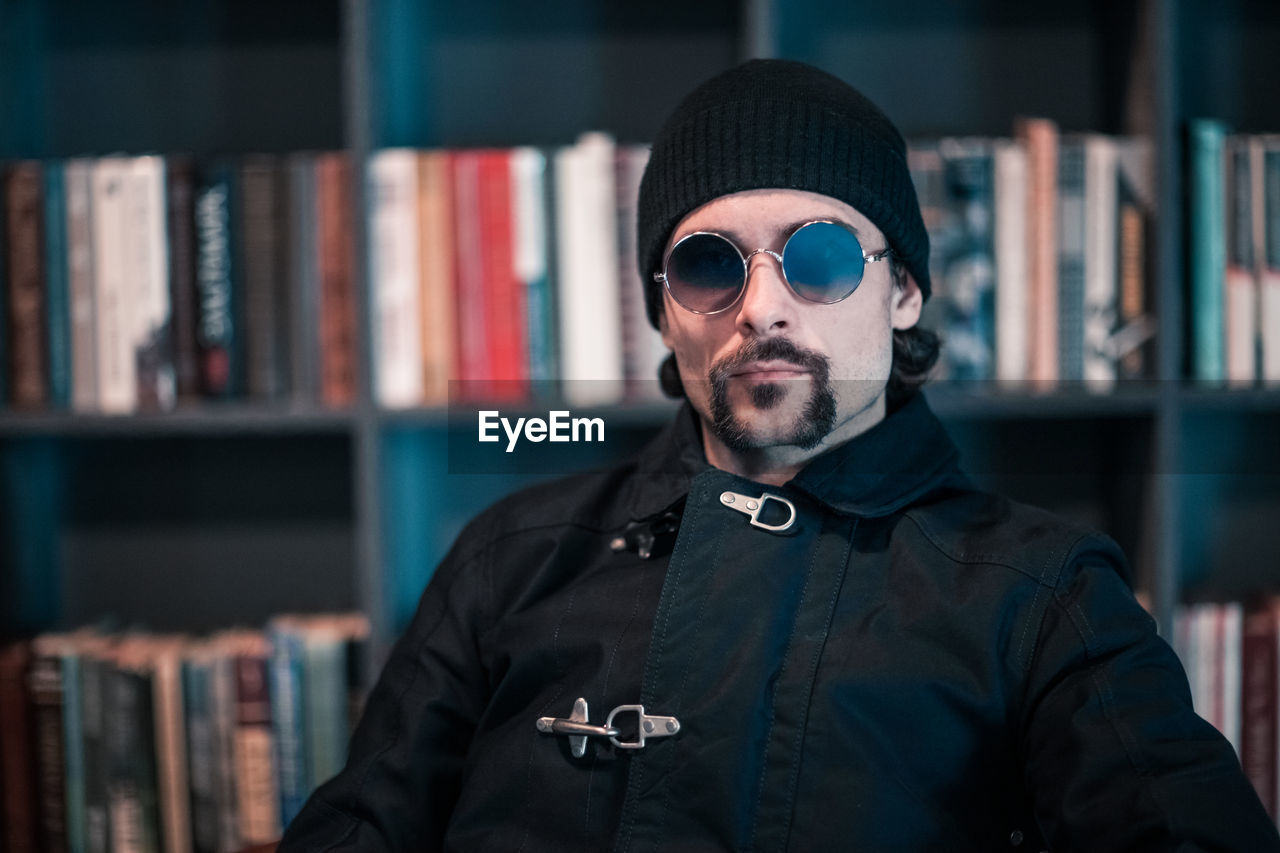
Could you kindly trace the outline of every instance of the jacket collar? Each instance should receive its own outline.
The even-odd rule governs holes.
[[[864,433],[816,457],[786,485],[839,512],[866,517],[890,515],[939,487],[968,482],[958,467],[959,452],[922,393],[918,393]],[[673,420],[642,453],[630,505],[633,518],[641,519],[660,513],[684,498],[694,477],[711,467],[703,454],[699,418],[686,400]]]

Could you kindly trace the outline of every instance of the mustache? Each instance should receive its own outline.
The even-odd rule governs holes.
[[[710,371],[710,377],[713,382],[725,382],[732,372],[747,364],[758,361],[785,361],[802,367],[812,372],[816,377],[823,378],[829,374],[829,360],[823,355],[815,351],[803,348],[785,338],[765,338],[746,341],[737,351],[715,362]]]

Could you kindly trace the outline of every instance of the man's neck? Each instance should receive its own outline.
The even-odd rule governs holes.
[[[743,451],[734,450],[725,445],[712,431],[704,417],[701,422],[704,451],[708,462],[715,467],[757,482],[779,486],[788,482],[815,457],[856,437],[884,419],[886,412],[885,396],[882,391],[870,404],[841,421],[816,447],[806,449],[793,445],[775,445]]]

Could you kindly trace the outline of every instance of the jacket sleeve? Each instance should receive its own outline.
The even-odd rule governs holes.
[[[1173,651],[1157,633],[1154,621],[1138,604],[1116,566],[1096,555],[1068,565],[1044,612],[1026,694],[1023,745],[1028,788],[1040,827],[1054,853],[1069,851],[1236,851],[1254,853],[1280,850],[1280,839],[1226,739],[1193,712],[1187,678]]]
[[[457,544],[437,570],[422,597],[410,626],[396,643],[372,691],[352,739],[345,768],[316,790],[286,830],[278,853],[317,853],[327,851],[439,850],[461,783],[464,759],[488,693],[487,680],[479,646],[487,596],[485,555],[460,560]]]

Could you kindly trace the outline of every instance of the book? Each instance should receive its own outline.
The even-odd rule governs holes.
[[[46,304],[46,265],[43,250],[44,211],[42,166],[39,161],[25,160],[9,164],[4,175],[3,197],[7,270],[7,329],[10,401],[16,408],[35,409],[47,407],[49,399]]]
[[[1117,142],[1117,225],[1118,327],[1112,338],[1108,354],[1117,363],[1117,375],[1130,380],[1145,377],[1154,359],[1149,353],[1151,341],[1157,330],[1157,323],[1151,311],[1154,302],[1149,260],[1151,240],[1151,212],[1155,206],[1152,150],[1149,139],[1131,136]]]
[[[192,849],[192,832],[190,812],[188,753],[184,727],[185,714],[182,684],[182,654],[187,641],[183,636],[151,636],[146,643],[147,666],[152,673],[154,734],[160,835],[165,853],[190,853]]]
[[[587,133],[574,144],[555,154],[558,307],[563,399],[571,406],[588,406],[618,402],[623,395],[623,354],[617,258],[618,252],[616,228],[615,145],[611,137],[600,133]]]
[[[136,408],[149,411],[166,411],[172,409],[177,398],[170,330],[171,318],[164,159],[156,155],[130,158],[126,198],[127,230],[126,297],[131,307],[126,334],[137,396]]]
[[[31,645],[24,640],[0,644],[0,840],[6,853],[37,853],[40,849],[38,805],[32,781],[36,778],[35,731],[32,719],[27,673],[31,662]]]
[[[419,302],[421,307],[420,337],[422,354],[422,404],[427,405],[445,405],[449,400],[449,381],[460,375],[457,359],[457,310],[455,296],[455,233],[452,154],[444,150],[420,151],[418,198],[420,262]]]
[[[289,346],[289,384],[291,396],[295,403],[316,403],[320,398],[320,285],[315,154],[300,152],[286,156],[287,224],[285,230],[285,246],[288,313],[290,321]]]
[[[313,786],[310,780],[306,747],[304,685],[305,651],[303,635],[284,619],[271,619],[266,628],[270,656],[268,675],[275,754],[280,800],[280,818],[282,825],[287,826],[301,809]]]
[[[995,212],[995,229],[994,244],[996,260],[995,305],[995,377],[1002,382],[1021,382],[1027,378],[1028,362],[1028,241],[1026,213],[1028,202],[1027,154],[1023,144],[1014,140],[997,141],[993,152]]]
[[[281,831],[279,790],[276,779],[275,750],[268,676],[268,648],[264,634],[259,631],[243,630],[223,634],[221,640],[232,663],[234,675],[234,708],[233,759],[238,811],[238,833],[241,844],[250,845],[268,843],[278,838]]]
[[[276,400],[285,396],[288,382],[288,297],[283,256],[285,243],[282,231],[286,229],[282,163],[274,155],[255,154],[244,157],[239,163],[241,248],[241,266],[243,273],[246,391],[249,397],[260,400]]]
[[[1028,313],[1028,337],[1030,342],[1027,377],[1038,389],[1050,388],[1058,379],[1058,252],[1057,241],[1058,129],[1053,121],[1041,118],[1022,118],[1015,123],[1015,134],[1026,148],[1028,160],[1027,263],[1029,288]]]
[[[109,820],[108,785],[108,758],[106,738],[107,712],[106,678],[109,671],[112,640],[102,637],[99,642],[83,649],[79,662],[80,678],[81,744],[83,756],[84,800],[84,850],[88,853],[109,853],[111,838]]]
[[[1261,378],[1268,383],[1280,382],[1280,136],[1263,137],[1259,158],[1261,162],[1261,192],[1258,200],[1259,212],[1257,226],[1261,232],[1255,236],[1259,249],[1256,254],[1259,267],[1261,346]]]
[[[130,331],[133,315],[128,293],[129,206],[127,199],[131,163],[126,157],[107,157],[96,160],[93,167],[91,213],[92,219],[94,340],[96,347],[96,403],[99,411],[111,414],[130,413],[136,409],[138,397]]]
[[[424,397],[424,361],[423,354],[421,226],[419,219],[419,155],[414,149],[396,148],[373,152],[367,165],[369,204],[371,322],[376,400],[381,407],[404,408],[420,405]]]
[[[66,162],[64,174],[66,225],[67,277],[69,303],[70,405],[74,412],[90,412],[96,410],[98,404],[96,360],[97,356],[94,261],[92,204],[94,163],[87,159],[73,159]]]
[[[535,388],[549,388],[557,377],[554,299],[550,260],[552,247],[549,241],[548,214],[554,209],[548,207],[547,154],[542,150],[529,145],[511,151],[511,172],[514,239],[514,267],[516,280],[524,291],[525,334],[527,345],[525,360],[528,366],[528,376]]]
[[[452,153],[452,165],[454,212],[454,302],[456,313],[455,351],[456,379],[463,383],[458,390],[464,398],[477,396],[475,383],[485,382],[494,376],[494,368],[490,362],[491,350],[485,341],[488,334],[485,279],[482,264],[485,257],[484,243],[485,237],[480,211],[481,151],[459,150]]]
[[[154,729],[153,680],[146,659],[145,641],[140,637],[127,637],[114,648],[112,665],[106,673],[106,739],[108,766],[107,787],[112,850],[127,853],[154,853],[159,850],[160,834]]]
[[[192,156],[175,155],[167,158],[165,176],[168,253],[168,280],[171,310],[170,334],[176,396],[179,401],[191,402],[201,397],[200,356],[196,337],[197,311],[195,205],[196,165]]]
[[[239,208],[237,170],[234,161],[222,159],[204,165],[200,171],[195,200],[196,266],[196,342],[199,358],[201,391],[203,396],[216,399],[241,397],[244,388],[243,337],[240,321],[240,270],[237,262],[238,256],[236,212]]]
[[[1118,360],[1114,353],[1114,337],[1119,327],[1118,161],[1119,153],[1117,139],[1099,134],[1087,134],[1083,136],[1085,183],[1084,201],[1085,229],[1083,268],[1083,314],[1081,328],[1081,377],[1089,391],[1104,392],[1112,390],[1118,377]]]
[[[1254,242],[1253,222],[1255,177],[1252,166],[1251,139],[1248,135],[1231,135],[1224,142],[1223,164],[1224,172],[1223,185],[1225,220],[1224,231],[1225,255],[1223,319],[1224,375],[1228,386],[1247,387],[1256,379],[1255,360],[1255,346],[1257,338],[1257,290],[1255,285]]]
[[[189,810],[193,850],[197,853],[218,853],[225,849],[235,849],[236,839],[223,837],[219,806],[220,784],[223,775],[217,737],[214,682],[220,654],[212,639],[197,640],[183,650],[181,665],[181,679],[184,709],[189,781]]]
[[[489,379],[494,381],[485,389],[484,397],[495,400],[521,400],[527,396],[529,366],[527,346],[527,320],[525,284],[518,278],[515,262],[514,196],[510,149],[492,149],[475,153],[479,158],[477,197],[482,255],[479,259],[484,291],[484,341],[488,351]],[[461,256],[457,262],[461,264],[465,262]]]
[[[72,374],[71,363],[71,324],[69,282],[68,231],[65,178],[66,162],[58,160],[43,163],[44,233],[44,263],[46,274],[46,360],[48,372],[48,405],[63,411],[70,407]]]
[[[320,390],[321,398],[326,407],[341,408],[354,404],[357,392],[354,260],[352,200],[353,196],[351,164],[347,152],[320,152],[315,159],[316,230],[318,247],[319,298]]]
[[[1224,305],[1226,257],[1223,161],[1226,136],[1225,125],[1215,120],[1199,119],[1189,123],[1189,171],[1188,192],[1190,207],[1190,344],[1192,375],[1197,381],[1215,383],[1225,378]]]
[[[993,377],[996,345],[995,314],[996,259],[994,252],[994,184],[993,145],[990,140],[977,138],[945,138],[938,143],[945,199],[936,232],[938,265],[931,268],[937,291],[931,301],[938,302],[933,312],[935,328],[946,343],[943,349],[944,367],[939,376],[956,381],[986,380]]]
[[[32,641],[32,658],[28,675],[29,688],[35,732],[38,774],[36,778],[41,816],[41,847],[47,853],[65,853],[69,850],[68,839],[67,812],[69,803],[68,790],[67,755],[68,735],[67,724],[69,715],[64,713],[64,656],[70,652],[68,638],[64,635],[40,635]]]

